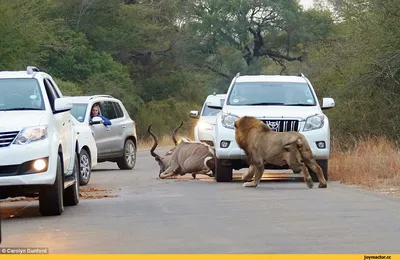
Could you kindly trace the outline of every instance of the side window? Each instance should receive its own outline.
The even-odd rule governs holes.
[[[120,103],[114,102],[112,102],[114,106],[116,112],[116,116],[117,118],[121,118],[124,117],[123,111],[122,110],[119,104]]]
[[[114,109],[113,102],[109,101],[105,101],[101,106],[102,115],[109,119],[110,120],[117,118],[116,110]]]
[[[56,94],[57,98],[60,98],[62,96],[56,84],[53,80],[49,79],[46,79],[53,89],[55,94]]]
[[[46,78],[45,80],[44,78],[44,83],[46,91],[49,101],[51,107],[54,112],[54,100],[59,97],[54,92],[54,90],[51,85]]]
[[[51,89],[56,98],[60,98],[61,96],[60,97],[59,93],[54,86],[50,80],[46,78],[45,80],[48,85]]]

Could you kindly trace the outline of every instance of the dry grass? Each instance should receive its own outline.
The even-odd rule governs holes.
[[[400,194],[400,152],[397,145],[381,137],[369,138],[357,140],[353,148],[343,149],[344,144],[334,140],[332,143],[332,153],[330,160],[329,171],[330,179],[339,181],[346,184],[355,185],[370,189],[377,190],[388,193],[396,193]]]

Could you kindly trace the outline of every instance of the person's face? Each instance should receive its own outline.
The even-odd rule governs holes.
[[[98,109],[98,107],[93,107],[92,110],[92,114],[93,116],[97,116],[99,112]]]

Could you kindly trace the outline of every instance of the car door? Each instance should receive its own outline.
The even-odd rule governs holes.
[[[111,135],[111,128],[108,126],[103,125],[105,124],[95,124],[91,125],[90,122],[90,117],[92,108],[95,104],[99,105],[99,112],[102,116],[104,113],[102,107],[99,103],[95,103],[88,106],[87,116],[89,119],[89,124],[91,128],[94,133],[94,137],[96,142],[96,144],[98,151],[98,158],[105,157],[111,152],[111,147],[110,147],[112,142]]]
[[[63,159],[63,163],[67,166],[71,165],[72,156],[71,152],[72,146],[72,139],[70,130],[71,128],[71,120],[69,111],[63,112],[54,114],[54,118],[55,128],[58,133],[62,147]],[[54,111],[54,104],[56,99],[61,97],[56,88],[54,87],[49,79],[45,78],[43,81],[52,110]],[[67,173],[69,169],[68,167],[64,167],[64,173]]]
[[[121,112],[117,109],[116,105],[118,105],[116,102],[112,101],[105,101],[102,105],[104,113],[103,115],[111,121],[112,125],[110,126],[111,140],[110,148],[112,153],[115,153],[123,150],[123,132],[124,128],[123,127],[124,123],[123,112],[121,115]]]

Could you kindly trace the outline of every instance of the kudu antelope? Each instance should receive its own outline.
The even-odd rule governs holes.
[[[151,148],[150,153],[158,163],[160,168],[159,177],[163,179],[164,178],[171,177],[175,175],[183,175],[190,173],[195,180],[197,174],[202,174],[210,177],[214,176],[208,172],[214,171],[215,163],[215,156],[214,149],[207,144],[201,142],[193,141],[187,138],[182,138],[179,144],[176,139],[176,131],[182,126],[183,122],[174,130],[172,136],[175,146],[171,149],[162,157],[154,152],[158,144],[158,138],[151,130],[151,124],[148,129],[149,134],[153,137],[154,141],[153,147]]]

